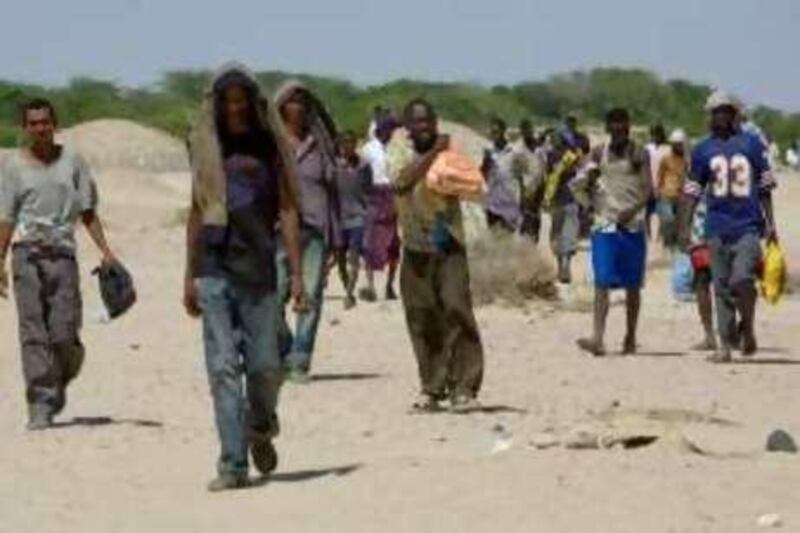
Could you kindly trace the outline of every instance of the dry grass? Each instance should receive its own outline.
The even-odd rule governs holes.
[[[557,296],[555,285],[556,274],[552,265],[532,243],[522,238],[508,236],[489,232],[470,245],[470,272],[473,297],[477,306],[498,303],[522,307],[529,301],[538,299],[555,300]]]

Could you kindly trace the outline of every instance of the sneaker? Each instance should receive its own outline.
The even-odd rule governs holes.
[[[48,429],[53,426],[53,416],[47,407],[32,405],[30,408],[29,421],[26,427],[30,431],[40,431]]]
[[[582,350],[596,357],[601,357],[606,355],[606,351],[603,346],[592,339],[587,338],[583,338],[576,341],[577,346]]]
[[[386,290],[385,297],[386,300],[391,301],[395,301],[399,298],[398,297],[393,287],[392,286],[388,286]]]
[[[275,471],[278,465],[278,455],[271,438],[265,437],[253,439],[250,446],[250,451],[254,466],[261,474],[265,476]]]
[[[439,412],[442,410],[440,402],[436,397],[426,394],[421,394],[412,405],[412,412],[421,414],[426,413],[434,413]]]
[[[346,310],[350,310],[356,307],[357,303],[357,302],[356,298],[351,295],[349,295],[345,298],[344,303],[344,309]]]
[[[207,487],[208,491],[213,493],[241,489],[245,488],[249,486],[249,481],[246,475],[228,474],[222,474],[210,482]]]
[[[454,414],[466,414],[477,411],[481,408],[481,404],[475,398],[468,396],[456,396],[451,401],[450,412]]]

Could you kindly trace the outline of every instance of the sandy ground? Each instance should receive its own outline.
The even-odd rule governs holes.
[[[97,322],[98,293],[89,274],[97,255],[86,245],[82,254],[86,301],[85,339],[90,355],[82,377],[69,392],[71,401],[57,430],[32,434],[25,431],[25,411],[13,305],[0,304],[0,531],[107,531],[337,531],[745,532],[757,530],[756,519],[764,513],[780,513],[786,531],[800,531],[800,460],[797,456],[761,453],[768,432],[781,426],[800,438],[800,334],[797,330],[800,299],[793,295],[774,308],[762,307],[757,324],[765,351],[750,364],[713,366],[686,350],[701,334],[691,305],[672,301],[666,271],[654,271],[646,291],[641,332],[642,356],[591,360],[574,349],[573,340],[587,331],[591,317],[538,302],[525,312],[493,306],[478,311],[488,356],[483,412],[467,416],[407,414],[416,386],[416,372],[399,304],[360,305],[354,312],[344,313],[338,283],[332,285],[321,330],[315,381],[307,386],[286,386],[282,399],[281,467],[271,482],[247,491],[209,496],[204,485],[213,476],[217,447],[201,351],[199,323],[186,319],[179,304],[183,247],[181,230],[174,224],[185,186],[185,176],[108,172],[99,176],[112,243],[137,275],[142,302],[131,315],[110,325]],[[666,439],[636,450],[538,450],[529,443],[544,431],[559,431],[616,405],[616,411],[658,410],[674,431],[691,438],[707,455],[692,453]],[[785,239],[794,258],[800,257],[800,222],[791,208],[800,200],[800,175],[786,176],[780,204]],[[609,344],[621,343],[622,308],[613,308]],[[735,423],[727,426],[702,423],[711,415]]]

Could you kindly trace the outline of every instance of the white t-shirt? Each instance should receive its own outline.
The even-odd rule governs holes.
[[[373,139],[362,146],[361,152],[361,156],[370,166],[372,170],[372,181],[375,186],[386,186],[391,185],[391,180],[386,148],[378,139]]]
[[[660,165],[663,158],[670,154],[671,148],[669,144],[656,145],[653,143],[649,143],[645,146],[649,159],[650,171],[650,175],[653,185],[653,191],[657,190],[658,184],[657,182]]]

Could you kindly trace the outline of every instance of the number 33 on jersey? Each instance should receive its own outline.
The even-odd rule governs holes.
[[[712,194],[716,197],[721,197],[732,196],[738,198],[749,198],[752,188],[752,166],[746,156],[739,154],[735,154],[729,159],[724,155],[719,154],[713,157],[709,163],[712,175]]]
[[[764,220],[760,199],[761,195],[774,187],[774,182],[763,144],[758,137],[745,131],[727,139],[708,137],[696,147],[692,155],[692,174],[685,187],[685,193],[697,197],[705,196],[708,203],[708,236],[726,239],[739,237],[747,233],[763,232]]]

